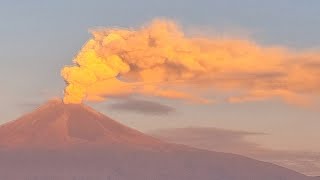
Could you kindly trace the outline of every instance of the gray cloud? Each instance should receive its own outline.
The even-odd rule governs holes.
[[[153,115],[166,115],[175,112],[175,108],[174,108],[170,106],[166,105],[156,102],[152,101],[142,100],[130,98],[121,98],[123,99],[118,99],[118,102],[113,103],[107,106],[110,108],[114,110],[122,111],[126,111],[138,113]]]
[[[263,133],[259,133],[242,131],[226,130],[227,129],[212,128],[190,127],[188,128],[164,129],[154,131],[149,133],[151,135],[162,140],[169,142],[187,145],[193,147],[215,151],[225,152],[243,155],[256,159],[273,163],[285,167],[289,168],[308,175],[320,175],[320,153],[310,152],[281,151],[263,148],[258,144],[248,141],[246,137],[254,136],[267,135]]]

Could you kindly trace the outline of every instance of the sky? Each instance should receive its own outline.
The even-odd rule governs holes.
[[[72,64],[72,60],[83,45],[91,36],[88,30],[100,27],[113,27],[136,28],[149,22],[155,18],[163,18],[179,22],[185,32],[206,34],[223,37],[236,37],[247,38],[261,45],[279,45],[293,50],[319,49],[320,39],[317,34],[320,30],[320,14],[319,10],[320,1],[314,0],[305,1],[297,0],[279,0],[259,1],[253,0],[231,1],[202,0],[198,1],[184,0],[164,1],[142,0],[138,1],[124,0],[113,1],[103,0],[84,1],[80,0],[32,1],[2,0],[0,7],[0,58],[1,62],[0,71],[0,122],[4,123],[14,119],[54,97],[62,97],[65,84],[60,74],[61,67]],[[263,135],[249,137],[251,141],[269,149],[320,152],[320,133],[319,108],[309,108],[291,105],[275,100],[232,104],[228,103],[206,104],[193,104],[172,100],[137,96],[130,99],[114,99],[101,103],[88,103],[93,107],[115,119],[142,131],[148,131],[165,128],[190,127],[212,127],[251,132],[263,133]]]

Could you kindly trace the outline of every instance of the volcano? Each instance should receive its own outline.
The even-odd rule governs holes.
[[[306,180],[313,179],[302,174],[271,164],[232,154],[202,150],[180,145],[166,143],[121,124],[87,106],[80,104],[65,104],[59,100],[52,100],[34,111],[16,120],[0,126],[0,179],[11,180],[81,180],[139,180],[143,179],[150,180],[219,180]]]
[[[65,104],[59,100],[53,100],[40,107],[35,111],[20,118],[15,121],[0,126],[0,146],[3,149],[18,149],[41,150],[59,150],[63,149],[67,150],[81,148],[103,148],[112,146],[129,145],[133,147],[148,148],[156,148],[160,141],[145,135],[142,133],[125,126],[95,111],[89,107],[81,104]]]

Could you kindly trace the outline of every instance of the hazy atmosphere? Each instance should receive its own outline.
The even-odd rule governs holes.
[[[0,10],[1,64],[0,69],[0,124],[7,123],[36,108],[51,99],[63,99],[65,104],[85,104],[128,126],[165,141],[187,145],[202,149],[239,154],[256,159],[274,163],[305,174],[320,176],[320,119],[320,37],[320,1],[281,0],[259,1],[250,0],[236,1],[187,0],[163,1],[144,0],[138,1],[123,0],[115,1],[72,1],[14,1],[1,1]]]

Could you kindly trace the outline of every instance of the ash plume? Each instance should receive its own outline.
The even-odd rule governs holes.
[[[314,103],[314,97],[318,97],[320,93],[320,67],[314,64],[320,64],[320,53],[314,50],[293,51],[285,47],[277,46],[271,46],[267,47],[259,45],[250,40],[244,39],[209,37],[203,36],[195,37],[185,35],[180,27],[173,21],[158,19],[139,29],[119,29],[111,28],[99,29],[92,32],[92,37],[82,48],[73,61],[75,65],[63,67],[61,73],[67,84],[65,91],[64,102],[77,104],[83,101],[103,101],[112,96],[125,96],[133,94],[185,100],[193,102],[208,103],[213,101],[210,97],[223,94],[225,100],[231,103],[266,100],[276,98],[290,104],[307,105]]]

